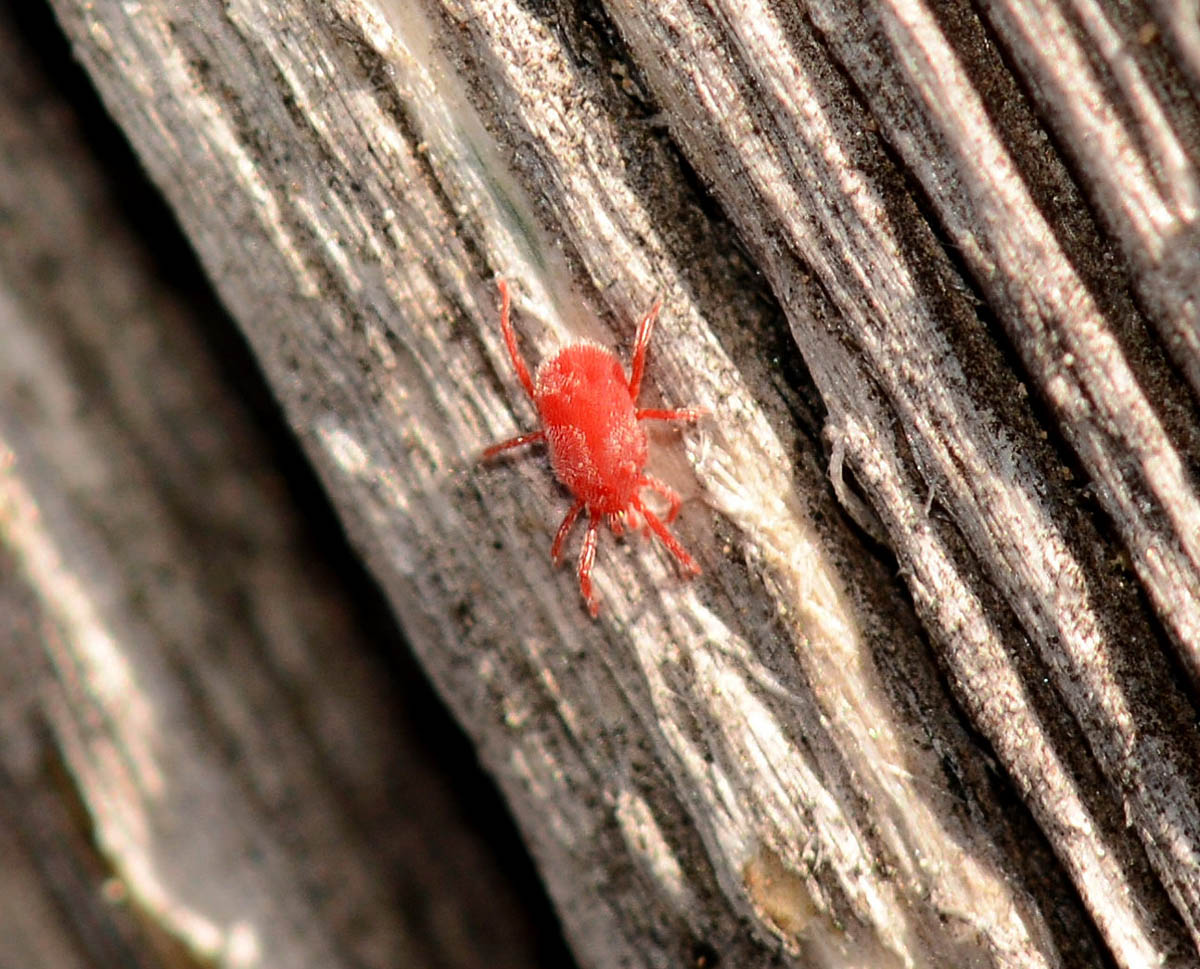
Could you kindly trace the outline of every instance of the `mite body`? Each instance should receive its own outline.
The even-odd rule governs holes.
[[[592,343],[571,344],[543,363],[532,378],[517,345],[510,319],[510,300],[506,282],[500,281],[502,332],[517,376],[538,411],[541,428],[489,447],[482,456],[486,459],[510,448],[546,441],[554,473],[575,499],[551,545],[551,559],[558,564],[564,542],[582,512],[587,511],[588,523],[578,563],[579,588],[593,618],[598,614],[599,602],[593,592],[591,580],[600,524],[606,522],[617,535],[641,522],[671,551],[686,574],[700,574],[699,566],[655,514],[642,503],[639,492],[647,487],[659,493],[669,504],[666,523],[673,521],[680,508],[680,497],[668,486],[644,471],[649,448],[642,420],[694,420],[706,414],[702,408],[663,410],[637,408],[647,348],[660,304],[656,304],[639,322],[629,379],[616,355]]]

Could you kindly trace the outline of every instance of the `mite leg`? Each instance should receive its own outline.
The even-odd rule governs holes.
[[[599,610],[599,600],[593,595],[591,579],[591,572],[595,558],[597,545],[599,520],[595,517],[589,515],[589,522],[583,543],[579,560],[578,573],[581,593],[593,618],[597,617]]]
[[[661,306],[661,302],[656,302],[639,323],[636,334],[635,345],[632,361],[629,389],[631,399],[636,402],[638,397],[643,374],[646,353],[653,327]]]
[[[709,415],[709,411],[702,407],[691,408],[671,409],[667,410],[659,409],[638,409],[635,415],[637,420],[682,421],[694,421]]]
[[[676,491],[652,475],[644,474],[642,480],[642,485],[649,487],[669,502],[669,508],[665,520],[668,524],[674,521],[680,511],[681,499]]]
[[[572,507],[564,518],[553,541],[551,549],[551,556],[553,563],[557,565],[560,560],[562,547],[567,536],[573,527],[584,507],[584,501],[577,501]]]
[[[515,332],[510,321],[510,299],[506,280],[500,279],[498,284],[502,302],[501,309],[501,325],[506,345],[515,370],[520,381],[530,399],[534,400],[534,389],[528,368],[517,347]]]
[[[481,460],[486,460],[503,451],[544,440],[544,430],[537,430],[493,445],[484,450],[481,456]]]
[[[634,506],[642,513],[649,527],[672,553],[676,557],[684,571],[693,575],[699,575],[701,571],[700,567],[668,530],[664,524],[650,511],[642,506],[639,499],[635,497],[633,501]]]

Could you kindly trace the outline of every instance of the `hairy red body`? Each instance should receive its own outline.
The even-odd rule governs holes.
[[[558,479],[583,503],[591,515],[617,514],[629,509],[641,481],[648,450],[645,432],[639,425],[623,369],[614,356],[604,348],[585,344],[567,347],[537,370],[534,386],[535,401],[548,442],[552,466]]]
[[[672,489],[644,471],[649,450],[642,420],[694,420],[706,413],[701,409],[654,410],[636,408],[647,347],[660,305],[656,304],[639,323],[630,378],[612,352],[588,342],[569,345],[539,367],[533,380],[519,351],[509,316],[510,303],[506,282],[499,283],[502,302],[501,323],[506,345],[520,381],[539,413],[540,429],[494,445],[484,452],[484,459],[511,448],[544,440],[548,445],[554,474],[576,500],[561,524],[550,551],[557,564],[564,541],[583,510],[588,512],[588,524],[579,561],[578,572],[581,592],[592,616],[598,615],[599,603],[592,590],[591,581],[599,524],[606,521],[615,532],[623,531],[626,519],[642,521],[674,555],[686,573],[700,574],[700,568],[659,519],[642,503],[638,491],[647,486],[669,501],[668,524],[677,516],[681,499]]]

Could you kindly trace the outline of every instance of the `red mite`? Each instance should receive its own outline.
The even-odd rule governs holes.
[[[695,420],[708,413],[702,408],[665,410],[637,408],[647,348],[661,304],[656,303],[638,324],[630,379],[626,379],[621,363],[612,352],[591,343],[571,344],[540,365],[533,380],[518,348],[509,316],[510,302],[506,281],[499,281],[503,335],[518,378],[539,413],[541,428],[489,447],[483,454],[484,460],[510,448],[546,441],[555,475],[575,498],[551,545],[551,559],[558,564],[564,541],[583,510],[588,512],[588,524],[578,564],[579,588],[593,618],[598,615],[599,603],[592,590],[591,576],[600,524],[606,521],[616,534],[622,534],[627,520],[635,528],[639,517],[674,555],[685,572],[696,576],[702,571],[661,520],[641,502],[638,492],[648,486],[668,501],[667,523],[675,520],[682,500],[672,488],[644,471],[649,446],[641,420]]]

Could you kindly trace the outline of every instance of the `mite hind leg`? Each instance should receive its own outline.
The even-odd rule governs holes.
[[[684,571],[690,575],[701,575],[701,568],[660,520],[648,509],[641,504],[640,499],[634,498],[634,505],[641,513],[650,529],[675,557]]]
[[[503,451],[544,440],[545,436],[544,430],[538,430],[515,437],[488,447],[483,451],[481,459],[486,460]]]
[[[650,488],[662,497],[670,504],[665,519],[666,523],[672,523],[678,514],[681,506],[681,499],[677,492],[664,482],[650,474],[643,474],[642,485]]]
[[[575,503],[564,518],[556,534],[551,547],[551,553],[552,562],[556,565],[560,562],[562,547],[565,540],[575,524],[584,506],[584,502],[580,500]]]
[[[597,546],[599,519],[593,516],[589,516],[589,520],[579,559],[578,570],[578,575],[581,593],[593,618],[597,617],[599,610],[599,601],[593,593],[591,579],[591,572],[594,564]]]

